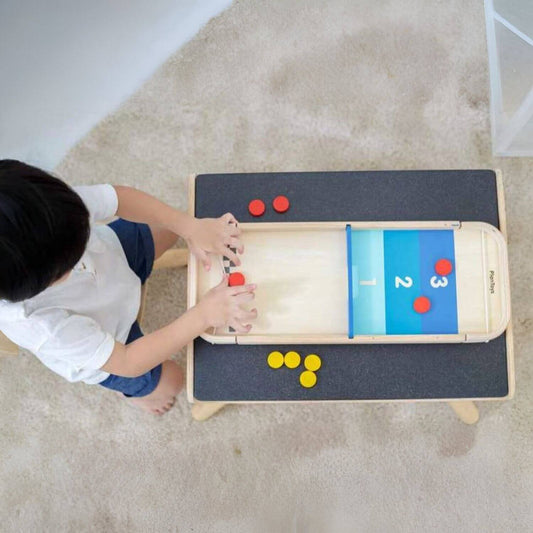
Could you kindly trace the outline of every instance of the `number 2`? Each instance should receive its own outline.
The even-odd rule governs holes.
[[[413,284],[413,281],[411,277],[407,276],[405,276],[405,280],[400,277],[396,276],[395,279],[395,287],[398,288],[401,286],[406,288],[410,288]]]

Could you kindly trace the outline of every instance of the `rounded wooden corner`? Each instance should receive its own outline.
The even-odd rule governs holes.
[[[510,400],[514,399],[515,393],[515,387],[513,382],[512,386],[510,383],[508,386],[508,394],[505,396],[500,399],[502,400]]]
[[[222,336],[208,333],[204,332],[199,336],[204,340],[212,344],[236,344],[236,337],[232,335],[233,336]]]
[[[487,222],[479,221],[474,221],[470,222],[466,221],[461,223],[461,227],[468,228],[484,230],[490,233],[494,233],[497,239],[501,241],[504,244],[506,244],[505,238],[502,232],[498,228],[491,224]]]
[[[506,315],[502,320],[496,329],[486,334],[481,341],[489,342],[499,337],[504,334],[508,327],[510,320],[510,316],[507,312]],[[470,339],[470,335],[468,338]],[[469,341],[472,342],[474,341]]]
[[[469,222],[462,224],[468,228],[473,228],[482,230],[491,235],[494,239],[498,248],[499,265],[502,273],[502,280],[501,284],[502,292],[502,299],[504,306],[502,316],[498,324],[493,330],[482,335],[476,334],[467,334],[467,342],[487,342],[496,338],[503,334],[509,325],[511,314],[510,283],[508,260],[507,243],[505,234],[493,225],[485,222]]]

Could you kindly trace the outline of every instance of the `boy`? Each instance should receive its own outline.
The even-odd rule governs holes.
[[[170,324],[144,337],[136,320],[140,302],[140,288],[150,274],[153,262],[175,243],[180,234],[207,270],[211,268],[210,253],[224,254],[239,266],[239,257],[228,248],[244,253],[237,221],[230,213],[216,219],[197,219],[174,209],[151,196],[131,187],[99,185],[70,188],[62,181],[37,168],[12,160],[0,160],[0,330],[15,343],[33,353],[48,367],[71,382],[80,381],[100,385],[121,392],[139,406],[152,413],[162,414],[171,408],[183,383],[182,371],[170,357],[209,327],[231,326],[239,332],[248,332],[257,311],[245,311],[241,306],[254,298],[255,285],[228,287],[226,277],[195,306]],[[116,216],[120,218],[108,225],[93,226],[93,222]]]

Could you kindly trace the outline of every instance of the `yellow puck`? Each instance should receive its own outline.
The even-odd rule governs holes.
[[[278,369],[279,368],[283,365],[284,359],[283,355],[281,352],[277,351],[273,351],[268,355],[267,362],[270,367],[274,369]]]
[[[317,380],[316,374],[313,372],[308,370],[303,372],[302,372],[300,376],[300,383],[303,387],[307,388],[311,388],[312,387],[316,384]]]
[[[284,360],[285,364],[288,368],[294,368],[298,367],[301,361],[301,357],[300,356],[297,352],[293,351],[290,351],[285,354]]]
[[[304,365],[307,370],[312,371],[317,371],[321,366],[321,360],[319,356],[315,354],[310,354],[305,357],[304,361]]]

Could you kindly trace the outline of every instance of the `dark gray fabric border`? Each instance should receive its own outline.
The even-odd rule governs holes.
[[[374,345],[264,346],[212,345],[198,338],[194,344],[194,396],[199,401],[325,400],[505,397],[508,393],[507,360],[505,334],[489,343],[442,345]],[[492,170],[448,170],[444,171],[397,171],[229,174],[209,174],[196,176],[195,214],[199,217],[216,217],[230,211],[242,222],[266,221],[363,221],[440,220],[485,221],[499,228],[496,177]],[[299,384],[299,375],[303,368],[271,370],[266,363],[267,354],[276,348],[283,352],[292,348],[301,354],[318,353],[323,360],[316,387],[304,390]],[[268,205],[264,217],[256,219],[247,212],[248,201],[259,197]],[[291,209],[284,215],[277,214],[271,207],[272,198],[280,194],[286,195],[291,201]]]

